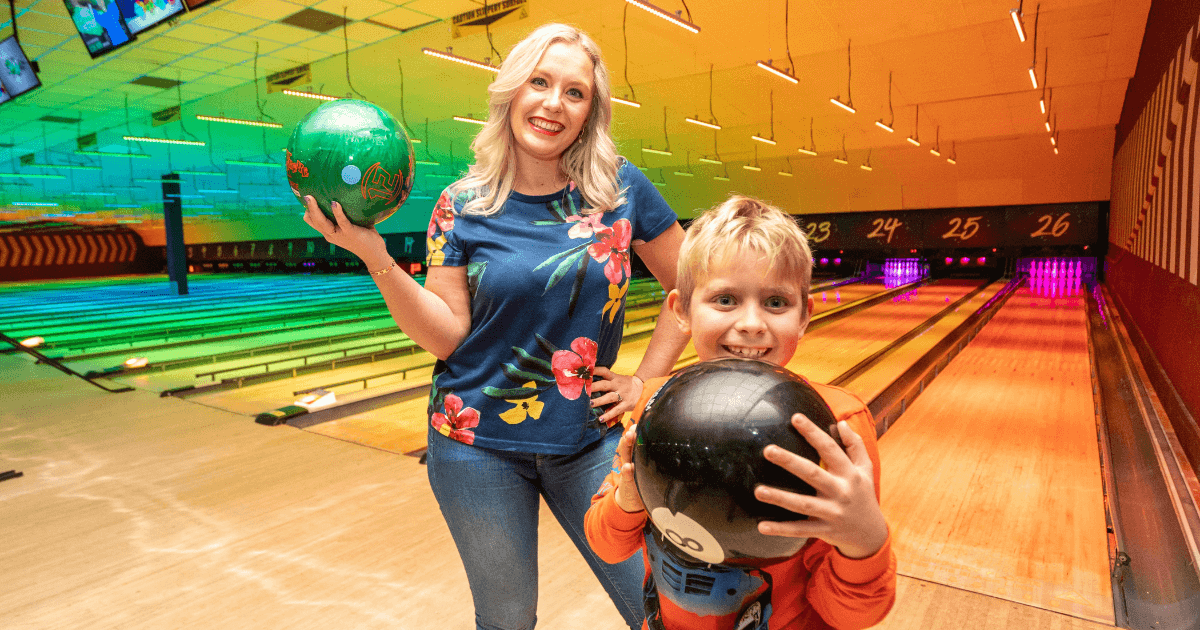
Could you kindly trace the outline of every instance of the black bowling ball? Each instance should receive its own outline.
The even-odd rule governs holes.
[[[756,528],[760,521],[795,521],[808,517],[756,500],[753,488],[761,484],[814,496],[815,489],[786,470],[766,460],[762,453],[765,446],[772,443],[817,463],[821,460],[817,452],[789,422],[793,413],[802,413],[825,431],[837,421],[825,402],[811,386],[789,370],[763,362],[736,358],[697,363],[676,373],[649,401],[639,423],[633,454],[636,484],[654,527],[668,540],[699,561],[713,564],[734,563],[743,558],[776,558],[792,556],[804,545],[806,539],[762,535]]]

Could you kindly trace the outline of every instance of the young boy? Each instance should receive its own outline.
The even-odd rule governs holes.
[[[895,599],[895,562],[888,529],[879,506],[879,462],[873,418],[861,399],[839,388],[812,383],[838,419],[837,433],[846,450],[800,413],[792,417],[792,424],[821,454],[820,466],[771,444],[763,456],[818,489],[814,497],[761,486],[755,491],[758,499],[810,517],[804,521],[759,523],[761,534],[810,538],[795,556],[712,566],[690,557],[654,533],[634,481],[632,455],[636,426],[629,426],[622,437],[612,471],[595,495],[585,521],[585,532],[594,551],[608,563],[623,561],[642,548],[648,573],[643,587],[648,630],[750,630],[866,628],[884,619]],[[809,295],[812,261],[806,238],[794,221],[780,210],[753,199],[736,196],[696,219],[688,230],[679,255],[677,285],[666,301],[684,333],[690,333],[700,362],[739,356],[785,366],[793,355],[810,318],[813,302]],[[636,423],[648,400],[668,378],[648,380],[633,417]]]

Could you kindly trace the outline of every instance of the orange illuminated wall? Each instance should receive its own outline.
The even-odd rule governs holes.
[[[1155,2],[1150,10],[1137,70],[1130,83],[1119,127],[1112,176],[1107,284],[1133,325],[1143,356],[1162,367],[1160,371],[1148,365],[1154,384],[1194,468],[1200,464],[1200,429],[1194,420],[1200,413],[1200,193],[1197,143],[1200,124],[1200,91],[1197,87],[1197,62],[1200,58],[1200,3]]]

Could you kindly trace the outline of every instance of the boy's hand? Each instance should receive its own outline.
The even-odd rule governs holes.
[[[646,510],[636,485],[634,474],[633,453],[633,446],[636,439],[636,425],[630,425],[622,435],[617,451],[621,464],[619,483],[615,491],[614,499],[623,511],[632,513]]]
[[[852,430],[846,422],[839,422],[837,434],[846,448],[844,452],[832,438],[801,414],[794,414],[792,423],[806,440],[818,451],[826,468],[775,445],[765,447],[764,456],[814,487],[818,495],[810,496],[761,485],[756,488],[755,496],[761,501],[809,516],[808,520],[789,522],[761,522],[758,527],[762,534],[795,537],[817,537],[837,547],[844,556],[851,558],[864,558],[872,555],[880,549],[888,537],[888,529],[875,494],[872,462],[861,437]]]

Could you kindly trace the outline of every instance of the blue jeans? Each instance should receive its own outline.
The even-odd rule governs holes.
[[[427,465],[430,483],[464,564],[474,600],[478,630],[531,630],[536,623],[539,496],[544,496],[551,511],[573,541],[631,628],[641,628],[643,616],[641,588],[645,572],[641,552],[624,562],[612,566],[599,559],[590,548],[584,534],[584,514],[590,506],[590,500],[611,468],[621,431],[610,431],[601,441],[574,455],[547,455],[493,450],[460,443],[429,429]]]

